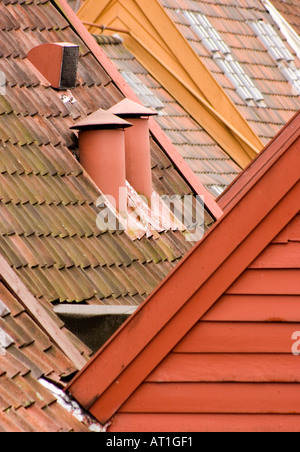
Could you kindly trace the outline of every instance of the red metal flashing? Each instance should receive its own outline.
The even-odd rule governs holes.
[[[225,214],[161,284],[139,309],[86,366],[69,385],[68,390],[82,405],[88,409],[103,423],[112,417],[162,361],[257,258],[300,211],[300,179],[299,175],[300,161],[300,113],[264,151],[258,158],[246,185],[233,199]]]
[[[154,120],[150,117],[150,130],[155,140],[166,153],[174,164],[180,174],[198,196],[204,196],[204,201],[207,209],[213,217],[217,220],[223,215],[223,211],[218,205],[211,194],[207,191],[200,181],[181,156],[162,130]],[[63,12],[78,34],[85,43],[95,57],[110,76],[123,95],[129,99],[140,104],[140,101],[123,78],[116,68],[103,51],[65,0],[54,0],[59,9]]]

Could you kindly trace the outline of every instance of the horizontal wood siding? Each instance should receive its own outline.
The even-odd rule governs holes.
[[[250,414],[300,414],[300,393],[298,384],[258,383],[221,383],[144,383],[139,388],[121,408],[119,412],[140,413],[212,413],[218,414],[225,413],[237,414],[239,413]]]
[[[273,244],[269,246],[265,252],[260,255],[250,267],[252,269],[294,269],[299,267],[300,257],[300,241],[298,242],[290,242],[286,244]]]
[[[274,243],[284,243],[286,244],[290,242],[300,242],[300,214],[298,214],[289,224],[276,238],[273,242]]]
[[[256,295],[224,295],[203,317],[203,321],[242,322],[287,322],[295,323],[300,321],[300,296]]]
[[[249,382],[286,382],[291,383],[295,382],[300,383],[300,360],[291,354],[286,355],[282,354],[193,354],[184,354],[172,353],[166,359],[148,378],[147,382],[157,383],[178,382]]]
[[[256,322],[250,323],[234,322],[199,322],[183,340],[175,347],[174,352],[183,353],[234,353],[243,354],[247,353],[254,354],[258,353],[291,354],[292,342],[292,335],[294,331],[300,330],[300,323],[260,323]]]
[[[229,294],[246,294],[269,295],[300,295],[300,268],[298,269],[276,269],[248,270],[237,280],[227,292]]]
[[[252,264],[173,350],[121,408],[112,425],[111,432],[120,427],[125,431],[135,429],[145,431],[300,431],[300,356],[292,355],[293,333],[300,330],[300,215],[297,216]]]
[[[141,413],[135,414],[119,413],[113,420],[110,428],[110,432],[205,432],[287,432],[299,432],[300,428],[300,415],[250,415],[240,414],[236,415],[228,414],[154,414],[145,414]]]

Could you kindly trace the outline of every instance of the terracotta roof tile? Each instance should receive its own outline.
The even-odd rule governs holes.
[[[0,315],[0,383],[1,387],[0,404],[0,430],[13,432],[20,431],[88,431],[88,427],[80,422],[58,405],[56,397],[39,383],[38,379],[42,377],[63,384],[61,378],[70,376],[77,370],[72,363],[58,348],[28,314],[22,305],[8,289],[1,282],[0,289],[1,310]],[[88,349],[69,333],[69,335],[75,346],[81,348],[83,353],[91,353]],[[62,323],[52,312],[52,317],[60,327]],[[58,414],[64,416],[62,420]]]
[[[299,0],[272,0],[272,2],[271,2],[290,24],[296,30],[299,35],[300,32],[300,5],[298,1]]]
[[[146,260],[137,243],[131,242],[125,234],[100,233],[96,225],[97,210],[95,203],[99,194],[67,147],[76,150],[76,140],[69,127],[100,107],[109,108],[123,98],[103,68],[99,65],[82,41],[52,2],[0,2],[2,55],[0,59],[0,67],[7,75],[7,88],[5,97],[0,96],[0,128],[1,132],[0,163],[0,250],[33,294],[41,300],[68,302],[90,301],[94,303],[117,303],[117,298],[132,293],[146,296],[150,287],[142,285],[143,275],[136,276],[136,291],[129,276],[120,279],[119,266],[126,272],[136,261],[140,261],[141,271]],[[37,73],[25,57],[29,49],[43,42],[72,41],[80,46],[80,56],[77,87],[71,92],[76,100],[74,104],[62,102],[62,93],[42,84]],[[191,193],[190,188],[172,168],[172,164],[156,144],[152,141],[152,157],[154,168],[160,163],[160,175],[154,178],[155,191],[164,194],[176,191],[182,195]],[[186,253],[185,237],[178,233],[177,238],[180,257]],[[159,241],[167,243],[167,233],[163,233]],[[170,259],[173,263],[173,257],[163,255],[163,259]],[[146,239],[154,244],[154,239]],[[112,267],[108,272],[106,265]]]
[[[0,33],[0,68],[7,77],[6,94],[0,98],[0,252],[21,280],[37,299],[40,306],[83,356],[89,356],[90,350],[70,333],[54,313],[50,303],[77,303],[139,305],[172,269],[192,246],[181,232],[163,232],[156,238],[143,237],[138,241],[132,241],[125,232],[99,231],[96,226],[97,209],[95,203],[100,194],[77,161],[77,137],[68,129],[79,118],[84,118],[100,107],[108,108],[123,98],[114,83],[92,55],[71,26],[51,1],[0,1],[1,28]],[[42,376],[51,381],[62,383],[61,379],[67,378],[77,369],[73,364],[35,322],[23,306],[4,286],[0,283],[0,328],[4,342],[0,348],[0,431],[85,431],[86,427],[61,408],[49,391],[44,389],[38,380]],[[26,58],[27,51],[36,45],[58,41],[71,41],[81,46],[77,86],[72,92],[76,103],[63,103],[62,92],[53,90],[39,75]],[[190,187],[179,174],[161,148],[151,139],[154,188],[159,194],[191,194]],[[193,123],[189,128],[183,113],[186,129],[196,142],[201,138]],[[214,221],[206,211],[205,216],[205,229]],[[159,91],[160,87],[152,80],[152,88]],[[175,127],[179,119],[175,118],[169,127]],[[166,102],[171,101],[164,92]]]

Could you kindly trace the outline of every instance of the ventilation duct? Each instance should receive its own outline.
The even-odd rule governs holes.
[[[110,113],[101,109],[71,127],[71,129],[79,130],[79,150],[80,162],[86,171],[94,181],[104,195],[113,197],[115,201],[115,205],[118,211],[120,206],[119,199],[120,188],[126,190],[125,150],[125,128],[131,127],[130,123]]]
[[[121,118],[129,120],[133,127],[125,131],[125,148],[126,170],[126,177],[128,181],[139,195],[146,197],[150,204],[153,191],[152,184],[151,157],[150,148],[150,136],[149,117],[158,114],[154,111],[128,99],[123,100],[107,111],[116,115]]]
[[[54,89],[68,89],[76,87],[78,62],[79,60],[79,46],[71,43],[61,42],[63,43],[53,43],[40,45],[32,49],[27,56],[29,60],[48,81]]]

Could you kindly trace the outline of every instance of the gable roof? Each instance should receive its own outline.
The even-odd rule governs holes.
[[[133,14],[119,2],[109,1],[100,3],[93,0],[87,0],[78,13],[82,20],[129,29],[129,34],[121,33],[126,45],[140,61],[149,63],[147,69],[158,77],[158,61],[162,61],[169,70],[176,61],[178,74],[188,87],[191,94],[200,89],[198,101],[207,99],[210,104],[224,119],[223,126],[228,122],[232,125],[231,132],[237,137],[235,130],[239,131],[245,139],[240,148],[248,142],[260,151],[260,146],[239,122],[237,117],[244,118],[259,142],[267,144],[297,111],[299,98],[299,89],[293,86],[300,66],[298,57],[290,64],[281,59],[279,64],[253,28],[253,24],[262,21],[276,33],[289,53],[296,56],[280,32],[264,4],[261,0],[252,0],[246,3],[240,0],[229,0],[220,4],[212,0],[204,1],[155,0],[149,7],[142,7],[140,0],[131,1],[131,6],[135,12],[135,16],[141,18],[141,9],[146,18],[143,23],[143,30],[135,24]],[[213,40],[201,38],[196,30],[201,28],[199,13],[203,20],[209,21],[212,30],[223,49],[223,53],[207,49]],[[234,146],[227,148],[223,148],[242,164],[246,165],[243,154],[237,150],[234,157]],[[228,98],[236,110],[235,115],[229,106],[223,107],[224,95]],[[180,102],[184,101],[180,96],[180,91],[177,86],[172,93]],[[204,124],[205,112],[199,121],[208,132],[209,123]],[[244,88],[254,90],[251,98],[243,92]],[[147,39],[151,40],[151,49],[146,45],[145,28],[148,30]],[[210,78],[203,75],[203,71],[210,73]],[[225,126],[221,138],[225,139]],[[197,107],[199,112],[205,103]],[[90,25],[90,31],[97,30]],[[182,73],[188,67],[188,74]],[[151,52],[152,59],[145,50]],[[161,27],[162,20],[166,26]],[[172,39],[167,39],[172,34]],[[215,126],[215,138],[217,133]]]
[[[73,380],[68,387],[68,391],[73,395],[102,422],[111,418],[141,384],[205,314],[299,212],[300,187],[299,174],[300,155],[299,151],[300,123],[300,112],[295,117],[271,143],[245,172],[238,181],[225,214],[161,284],[158,288],[116,334]],[[296,290],[299,290],[298,277]]]
[[[158,115],[155,119],[178,151],[205,187],[216,197],[230,184],[239,173],[241,169],[233,160],[203,128],[190,115],[142,65],[125,46],[123,41],[117,36],[111,36],[96,34],[95,39],[110,59],[116,66],[120,73],[125,78],[141,101],[146,105],[158,111]]]
[[[111,64],[67,4],[63,1],[35,1],[27,3],[22,1],[0,2],[1,26],[1,39],[0,70],[5,74],[7,82],[5,96],[0,96],[0,130],[1,134],[0,159],[0,252],[34,296],[42,303],[86,302],[92,304],[106,304],[139,305],[191,247],[181,232],[164,231],[157,240],[145,236],[138,241],[132,241],[125,232],[115,233],[100,231],[96,225],[98,210],[94,204],[101,193],[77,161],[77,143],[69,127],[101,107],[106,109],[123,99],[127,86],[116,70],[112,70],[113,79],[108,73]],[[77,87],[69,93],[53,90],[37,72],[26,57],[29,50],[44,42],[69,41],[80,46]],[[190,194],[194,193],[185,176],[185,161],[179,159],[179,170],[175,167],[167,152],[168,141],[158,126],[154,126],[155,132],[151,137],[151,145],[154,189],[160,194]],[[208,206],[205,222],[207,226],[213,222],[214,212],[219,217],[223,213],[198,180],[192,186],[197,186],[207,198]],[[181,158],[171,145],[170,153]]]

